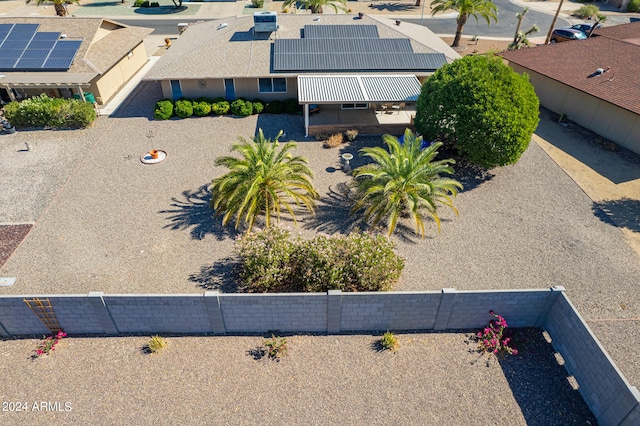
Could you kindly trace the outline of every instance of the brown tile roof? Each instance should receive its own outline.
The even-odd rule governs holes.
[[[632,112],[640,115],[640,54],[640,46],[608,37],[601,36],[579,41],[573,41],[527,49],[503,52],[498,54],[510,62],[518,65]],[[610,70],[598,76],[592,76],[598,68],[606,69]]]

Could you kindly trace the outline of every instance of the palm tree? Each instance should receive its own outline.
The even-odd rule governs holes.
[[[80,1],[78,0],[36,0],[36,5],[39,6],[44,3],[49,3],[47,2],[53,3],[55,11],[57,16],[66,16],[67,14],[66,4],[77,3]],[[26,4],[30,4],[31,0],[26,0]]]
[[[288,211],[295,223],[296,220],[292,204],[305,207],[313,215],[315,206],[314,201],[318,196],[311,182],[313,175],[304,157],[294,156],[289,152],[298,145],[292,141],[284,144],[278,153],[280,132],[273,141],[265,138],[261,128],[259,134],[248,141],[238,136],[240,143],[234,144],[231,150],[239,153],[241,158],[228,156],[217,158],[215,164],[227,167],[230,171],[226,174],[213,180],[210,187],[212,195],[211,206],[215,211],[215,215],[224,217],[222,222],[225,227],[230,219],[234,217],[236,230],[241,221],[248,223],[250,232],[257,216],[264,214],[266,227],[271,226],[271,217],[275,215],[279,222],[281,209]]]
[[[463,28],[466,23],[469,16],[475,17],[477,22],[479,16],[484,18],[490,27],[490,18],[498,22],[497,16],[498,12],[496,5],[489,0],[433,0],[431,4],[432,8],[431,16],[433,16],[437,13],[451,10],[459,12],[459,14],[456,20],[457,28],[452,47],[458,47],[462,33]]]
[[[412,217],[415,222],[416,234],[420,233],[424,238],[424,224],[423,211],[433,218],[440,232],[440,220],[437,213],[438,203],[449,207],[457,214],[457,210],[453,204],[452,199],[463,186],[454,179],[440,177],[441,174],[453,174],[453,169],[448,165],[455,163],[452,159],[434,161],[438,149],[443,143],[436,142],[422,150],[423,139],[414,135],[408,128],[404,135],[404,143],[400,143],[397,138],[390,135],[383,136],[383,140],[389,151],[379,147],[360,149],[361,155],[371,158],[374,162],[357,168],[353,170],[355,194],[355,201],[350,213],[352,214],[364,208],[364,218],[374,226],[386,219],[389,236],[393,233],[400,217]]]
[[[347,0],[285,0],[282,6],[283,10],[289,7],[294,6],[298,3],[302,4],[304,9],[310,9],[312,13],[323,13],[323,8],[329,6],[337,13],[339,9],[345,12],[348,11]]]

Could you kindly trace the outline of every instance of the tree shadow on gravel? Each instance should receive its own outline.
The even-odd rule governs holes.
[[[599,202],[594,202],[592,206],[592,210],[595,216],[603,222],[619,228],[626,228],[634,232],[640,233],[640,200],[636,200],[628,198],[623,198],[618,200],[610,200]]]
[[[259,346],[255,348],[251,349],[246,352],[247,355],[252,357],[255,361],[259,361],[263,359],[266,355],[267,353],[265,349]]]
[[[544,337],[541,329],[534,328],[514,328],[513,333],[513,346],[520,351],[517,355],[509,355],[497,358],[514,396],[521,409],[527,424],[534,425],[596,424],[598,423],[578,391],[573,389],[568,379],[568,374],[564,367],[557,362],[552,345]]]
[[[341,183],[333,187],[330,187],[328,193],[321,197],[315,216],[304,222],[303,228],[328,234],[332,234],[336,233],[347,234],[357,227],[362,228],[366,226],[358,215],[353,216],[349,215],[350,203],[347,197],[348,192],[349,192],[345,183]]]
[[[199,287],[205,290],[218,290],[223,293],[236,293],[244,291],[240,285],[240,280],[238,274],[240,264],[238,258],[230,256],[222,259],[211,265],[202,266],[199,273],[189,275],[189,281],[194,283]]]
[[[163,227],[173,230],[181,230],[190,229],[191,238],[197,240],[202,240],[208,235],[213,235],[218,240],[223,240],[229,238],[235,238],[239,233],[232,227],[223,227],[221,219],[214,217],[214,212],[210,206],[211,194],[209,190],[209,184],[202,186],[196,190],[184,190],[180,198],[176,197],[172,198],[171,208],[166,210],[161,210],[159,213],[166,215],[169,222],[171,222]]]

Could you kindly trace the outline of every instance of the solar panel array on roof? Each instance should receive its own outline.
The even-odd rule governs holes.
[[[0,24],[0,71],[65,71],[69,69],[82,42],[81,40],[59,40],[60,32],[36,32],[41,24]]]
[[[378,38],[379,36],[377,28],[375,25],[312,25],[304,25],[304,39],[325,39],[340,38],[344,39],[351,38]]]
[[[382,39],[376,38],[374,39],[276,39],[274,43],[274,54],[280,54],[307,53],[311,52],[316,53],[341,53],[364,52],[391,53],[414,52],[409,39],[402,39],[396,38]]]
[[[388,53],[382,54],[374,52],[361,53],[299,53],[274,55],[274,62],[273,67],[275,71],[383,71],[393,70],[397,71],[404,70],[436,70],[447,62],[443,53]]]

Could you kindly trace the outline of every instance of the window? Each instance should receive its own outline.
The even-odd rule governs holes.
[[[287,91],[286,80],[285,78],[259,78],[259,93],[282,93]]]
[[[342,104],[342,109],[367,109],[369,108],[369,104],[367,103],[349,103],[347,104]]]

